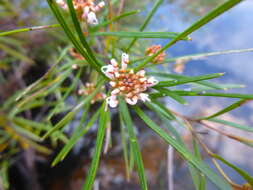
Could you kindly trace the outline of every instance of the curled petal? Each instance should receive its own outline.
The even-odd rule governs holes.
[[[120,73],[119,72],[115,72],[114,74],[116,78],[120,77]]]
[[[145,75],[145,70],[141,70],[136,73],[136,74],[142,77],[146,76]]]
[[[142,83],[146,81],[148,79],[145,77],[141,78],[138,80]]]
[[[157,81],[154,77],[150,77],[150,79],[149,77],[147,81],[148,83],[149,88],[150,87],[155,85],[158,84],[158,79]]]
[[[139,97],[135,96],[132,98],[125,98],[125,100],[128,104],[133,105],[135,105],[137,103],[138,99],[138,98]]]
[[[101,70],[108,78],[112,79],[114,76],[113,74],[115,71],[114,67],[111,65],[105,65],[107,66],[103,66],[102,65]]]
[[[90,11],[90,8],[87,6],[86,5],[83,9],[83,15],[82,16],[84,19],[87,18]]]
[[[116,95],[120,92],[120,89],[117,88],[115,89],[110,93],[115,96]]]
[[[105,6],[105,2],[103,1],[102,1],[99,3],[98,4],[95,8],[96,13],[98,11],[101,11],[99,10]]]
[[[129,55],[125,53],[123,53],[122,56],[121,65],[122,63],[122,69],[127,69],[127,65],[129,62]]]
[[[89,24],[96,25],[98,24],[98,19],[97,21],[96,14],[93,12],[89,12],[87,16],[87,21]]]
[[[118,64],[116,60],[115,59],[111,59],[110,63],[111,61],[111,65],[115,66],[113,67],[118,67]]]
[[[110,85],[113,87],[117,86],[116,85],[116,82],[112,81],[110,81]]]
[[[145,93],[141,93],[140,92],[139,97],[143,102],[150,101],[149,96],[149,95]]]
[[[111,96],[107,98],[106,101],[108,105],[112,108],[113,108],[117,107],[118,103],[119,103],[117,99],[116,100],[116,96]]]

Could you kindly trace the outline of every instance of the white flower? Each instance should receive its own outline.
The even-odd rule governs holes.
[[[96,5],[94,2],[96,0],[72,0],[75,11],[76,9],[79,13],[81,11],[82,18],[86,20],[89,24],[96,25],[98,24],[98,19],[97,21],[96,13],[102,9],[105,5],[105,3],[106,2],[102,1]],[[56,3],[60,5],[59,6],[66,10],[68,9],[68,7],[64,0],[56,0]]]
[[[106,100],[108,105],[113,108],[117,107],[118,103],[117,96],[120,95],[123,97],[128,104],[133,105],[137,104],[138,100],[140,100],[144,102],[146,101],[150,101],[148,94],[144,93],[143,92],[147,90],[147,88],[155,85],[159,82],[153,77],[145,77],[145,72],[144,70],[138,71],[136,74],[133,69],[127,70],[127,67],[129,63],[129,58],[128,54],[124,53],[123,52],[121,59],[121,67],[120,69],[119,65],[115,59],[111,59],[111,64],[102,67],[101,70],[109,79],[110,77],[110,84],[112,88],[111,95]]]

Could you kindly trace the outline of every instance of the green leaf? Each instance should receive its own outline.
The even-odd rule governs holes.
[[[253,127],[248,126],[239,124],[229,121],[219,119],[215,118],[211,118],[213,119],[208,119],[208,120],[213,122],[218,123],[232,127],[240,129],[245,131],[252,132],[253,134]]]
[[[243,1],[244,0],[229,0],[227,1],[213,10],[211,11],[192,25],[186,29],[186,30],[181,33],[174,39],[167,44],[160,50],[155,54],[149,57],[142,63],[138,65],[135,69],[136,71],[141,69],[142,68],[151,61],[162,52],[170,47],[180,40],[186,37],[190,34],[203,26],[212,20],[230,9],[239,3]]]
[[[31,128],[36,129],[36,132],[47,131],[51,129],[51,126],[49,124],[45,124],[41,122],[37,122],[22,118],[23,117],[14,117],[12,120],[15,125],[21,126],[25,128],[27,127]],[[67,142],[68,140],[64,134],[60,133],[58,135],[60,139],[64,142]]]
[[[62,103],[64,106],[64,102],[67,97],[69,97],[71,92],[75,89],[76,89],[77,86],[80,79],[80,77],[82,73],[83,69],[79,69],[79,70],[76,75],[74,79],[73,81],[72,79],[72,83],[71,85],[67,90],[65,94],[63,96],[58,102],[57,104],[52,111],[51,110],[47,117],[47,120],[49,120],[54,116],[58,109],[62,107]]]
[[[236,98],[247,99],[252,100],[253,98],[253,94],[246,94],[230,93],[226,93],[210,92],[204,92],[206,91],[201,92],[189,91],[185,91],[175,90],[177,91],[173,91],[176,92],[178,95],[183,96],[206,96],[219,97]],[[162,97],[161,93],[159,96]]]
[[[87,57],[88,55],[93,62],[94,62],[94,66],[99,68],[99,64],[90,47],[86,40],[86,39],[80,25],[76,14],[76,10],[74,9],[73,2],[72,0],[67,0],[67,3],[70,11],[71,17],[75,27],[76,31],[81,42],[81,43],[86,50],[87,52]]]
[[[198,76],[195,76],[182,79],[177,80],[165,81],[160,81],[156,86],[155,84],[154,88],[161,87],[168,87],[175,86],[188,83],[200,81],[205,80],[216,78],[220,77],[224,75],[224,73],[213,73],[215,74],[210,74]]]
[[[193,83],[199,85],[203,86],[208,88],[204,89],[202,89],[202,91],[205,90],[215,89],[219,89],[226,90],[230,88],[241,88],[245,87],[245,85],[235,84],[219,84],[208,81],[198,81]],[[157,77],[173,79],[177,80],[184,79],[189,79],[192,77],[181,75],[168,73],[156,72],[148,72],[147,74],[151,76],[157,76]],[[194,91],[194,89],[191,90]]]
[[[98,84],[96,89],[88,96],[81,102],[70,112],[60,121],[50,130],[41,138],[44,139],[45,139],[50,135],[68,123],[72,120],[75,115],[79,110],[82,107],[91,101],[94,96],[98,93],[104,82],[104,80],[101,80]]]
[[[251,186],[252,188],[253,186],[253,178],[246,172],[232,164],[220,156],[216,154],[212,154],[212,158],[213,157],[221,161],[225,164],[233,169],[245,179]]]
[[[151,101],[153,102],[145,102],[145,104],[148,108],[149,106],[149,109],[153,110],[158,113],[162,115],[168,119],[170,120],[174,120],[177,118],[164,106],[165,105],[157,101],[153,100]]]
[[[201,190],[205,190],[206,188],[206,181],[205,177],[201,172],[197,171],[195,167],[194,166],[194,170],[197,172],[198,178],[197,176],[198,181],[197,179],[195,186],[196,186],[196,189]],[[196,140],[193,138],[192,142],[193,146],[194,154],[199,160],[202,160],[201,152],[199,148],[199,146]]]
[[[65,33],[76,49],[95,69],[104,76],[104,75],[101,71],[99,66],[95,63],[93,59],[91,59],[90,55],[83,49],[81,44],[80,43],[76,38],[69,27],[68,26],[66,22],[59,9],[55,2],[51,0],[47,0],[48,3],[52,11],[63,29]],[[72,20],[73,18],[73,10],[72,10],[70,6],[71,12]],[[75,24],[77,24],[76,22]],[[75,12],[74,13],[75,15]],[[77,25],[76,26],[77,28]]]
[[[134,15],[139,13],[141,11],[139,10],[134,10],[136,11],[131,11],[124,13],[123,13],[120,15],[112,18],[111,20],[100,23],[92,28],[93,30],[97,30],[101,28],[102,27],[104,27],[110,24],[119,20],[128,16]]]
[[[127,180],[130,179],[130,173],[131,171],[129,157],[129,153],[127,140],[127,136],[124,123],[122,116],[122,114],[119,114],[120,123],[121,137],[122,140],[123,154],[126,167],[126,176]]]
[[[178,34],[173,32],[148,32],[124,31],[117,31],[113,32],[99,32],[91,33],[90,36],[111,36],[115,37],[132,38],[163,38],[167,39],[167,38],[171,39],[175,38]],[[184,40],[189,40],[188,38],[184,38]]]
[[[163,139],[169,144],[175,148],[185,159],[191,163],[204,174],[220,189],[223,190],[232,190],[230,185],[214,172],[205,164],[194,156],[185,148],[178,142],[172,137],[170,136],[163,130],[150,119],[139,107],[135,106],[134,108],[136,112],[143,121],[155,132]]]
[[[154,15],[158,9],[159,7],[163,2],[163,0],[157,0],[152,8],[152,9],[148,14],[140,28],[139,31],[142,31],[140,32],[144,31],[144,30],[150,21],[151,19]],[[127,53],[135,43],[137,40],[137,38],[136,38],[132,40],[129,45],[127,49],[126,50]]]
[[[141,153],[136,135],[135,136],[132,120],[127,107],[126,103],[121,98],[120,100],[120,114],[124,121],[128,130],[129,137],[130,139],[130,143],[133,149],[132,149],[134,152],[134,157],[136,162],[138,175],[140,180],[141,186],[143,190],[147,190],[148,189],[146,177],[145,175],[143,163]]]
[[[55,71],[57,66],[61,61],[63,58],[67,53],[69,49],[69,47],[67,47],[63,49],[56,62],[42,77],[35,82],[30,85],[21,92],[23,93],[20,93],[16,99],[17,102],[20,99],[29,92],[41,84],[43,80],[45,80],[51,77]]]
[[[12,48],[8,47],[10,46],[5,45],[2,43],[0,43],[0,49],[10,55],[16,58],[17,59],[27,63],[33,64],[35,62],[32,59],[25,55]]]
[[[60,25],[58,24],[53,24],[51,25],[37,26],[24,28],[11,30],[9,31],[2,32],[0,33],[0,37],[14,34],[23,32],[27,32],[41,30],[47,29],[60,27]]]
[[[0,166],[0,175],[1,185],[4,189],[8,190],[6,189],[9,189],[10,185],[9,178],[9,170],[10,164],[8,160],[6,159],[7,160],[3,160]]]
[[[240,100],[225,108],[220,111],[218,111],[218,112],[211,115],[207,117],[201,118],[198,119],[202,120],[206,120],[222,115],[235,109],[241,106],[247,102],[249,101],[247,100],[244,99]]]
[[[180,104],[187,105],[188,105],[188,104],[185,99],[180,96],[176,93],[168,89],[164,88],[154,88],[160,92],[169,96],[173,99],[180,103]]]
[[[91,166],[89,170],[88,175],[86,179],[85,183],[82,189],[85,190],[91,190],[93,187],[97,171],[99,164],[100,157],[101,155],[104,138],[105,137],[106,125],[107,121],[110,119],[108,115],[109,111],[105,111],[105,107],[106,103],[103,103],[103,105],[100,112],[100,119],[99,123],[97,136],[95,148],[92,161]]]
[[[240,49],[230,50],[218,51],[214,52],[202,53],[187,55],[176,57],[169,58],[164,60],[162,63],[158,63],[158,64],[162,64],[174,62],[180,61],[183,63],[181,64],[186,64],[186,62],[193,60],[198,60],[206,58],[211,56],[224,55],[228,54],[239,53],[252,52],[253,50],[253,48],[248,48],[244,49]],[[156,64],[152,64],[148,67],[156,66]]]
[[[83,129],[82,125],[85,121],[87,112],[87,110],[83,111],[85,112],[80,121],[80,124],[74,132],[69,141],[63,148],[60,152],[56,157],[52,163],[52,166],[54,166],[64,159],[73,147],[78,141],[80,138],[86,134],[96,121],[97,120],[99,115],[101,111],[101,107],[96,113],[94,113],[89,121],[85,126]]]

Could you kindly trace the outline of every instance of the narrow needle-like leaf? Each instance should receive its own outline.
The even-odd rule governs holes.
[[[149,57],[142,63],[138,65],[135,69],[135,70],[139,70],[144,67],[144,66],[150,62],[157,56],[162,52],[170,47],[180,40],[186,37],[190,34],[203,26],[218,16],[222,14],[233,7],[237,4],[243,1],[244,0],[229,0],[224,3],[216,8],[200,19],[184,31],[181,33],[174,39],[167,44],[162,48],[155,54]]]

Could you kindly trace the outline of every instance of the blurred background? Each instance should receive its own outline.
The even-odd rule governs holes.
[[[81,189],[90,161],[93,144],[94,134],[89,135],[90,140],[81,140],[63,162],[51,169],[50,163],[62,146],[56,146],[53,154],[46,156],[41,155],[28,148],[21,151],[12,150],[11,157],[0,156],[1,172],[0,190],[6,187],[3,179],[8,178],[10,182],[9,189],[14,190],[76,190]],[[60,28],[23,33],[0,38],[0,105],[8,100],[17,90],[22,89],[39,79],[48,69],[51,65],[50,61],[58,56],[60,48],[66,47],[69,43]],[[168,57],[175,57],[201,53],[240,49],[252,48],[253,18],[252,20],[253,0],[245,0],[240,4],[191,35],[192,41],[181,41],[167,51]],[[238,83],[246,85],[244,89],[230,90],[232,92],[248,93],[252,94],[253,73],[253,52],[235,54],[219,55],[187,62],[182,70],[184,75],[199,75],[211,73],[226,72],[225,76],[215,81],[226,83]],[[148,31],[160,31],[181,32],[199,18],[225,0],[165,0],[146,29]],[[24,27],[45,25],[57,23],[56,22],[45,1],[19,0],[0,0],[0,32]],[[120,135],[116,125],[113,131],[114,145],[110,153],[103,157],[94,189],[115,190],[139,190],[137,175],[133,175],[130,182],[125,179],[124,162],[120,145],[117,145]],[[167,145],[148,130],[140,128],[138,132],[147,175],[152,189],[168,189],[167,182]],[[214,132],[209,131],[206,135],[206,142],[210,147],[229,161],[253,175],[253,152],[249,147],[223,137]],[[172,100],[168,99],[166,103],[169,107],[183,114],[190,116],[209,114],[213,113],[232,103],[225,98],[197,97],[195,98],[187,98],[189,105],[183,106]],[[150,0],[137,1],[125,0],[124,11],[140,9],[141,13],[134,19],[125,19],[121,21],[123,28],[136,31],[153,5],[154,1]],[[194,190],[186,164],[177,154],[174,158],[175,168],[174,176],[175,184],[175,190]],[[252,102],[221,117],[243,124],[253,126],[253,104]],[[237,184],[243,183],[242,178],[224,165],[225,170]],[[140,40],[138,44],[158,44],[165,45],[167,40],[147,40]],[[29,118],[35,119],[43,114],[43,109],[39,109],[27,114]],[[175,68],[173,64],[163,65],[163,69],[174,72]],[[241,131],[229,128],[230,132],[249,137]],[[212,184],[208,184],[208,190],[216,190]],[[0,125],[4,114],[0,111]],[[7,176],[3,175],[7,167],[9,171]],[[0,149],[1,155],[4,148],[0,143]],[[185,133],[185,140],[189,137]]]

